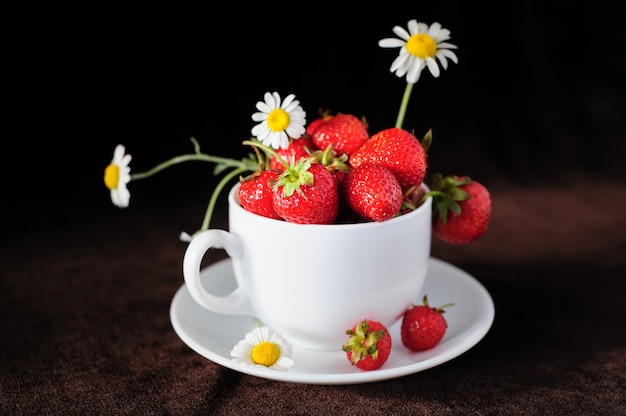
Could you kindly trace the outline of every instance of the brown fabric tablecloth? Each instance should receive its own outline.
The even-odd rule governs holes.
[[[383,414],[496,414],[509,415],[564,414],[607,415],[625,414],[626,336],[624,329],[626,282],[626,191],[621,184],[580,183],[567,186],[499,187],[492,188],[494,212],[490,229],[480,241],[468,246],[452,246],[433,241],[433,256],[450,262],[470,273],[488,289],[495,303],[495,320],[489,332],[476,346],[455,359],[425,371],[386,381],[349,385],[313,385],[267,380],[225,368],[195,353],[174,333],[168,313],[173,296],[182,284],[181,263],[185,245],[176,238],[183,224],[204,207],[158,208],[149,212],[123,211],[102,219],[85,219],[76,224],[15,237],[3,242],[1,262],[0,414],[15,415],[68,414],[260,414]]]

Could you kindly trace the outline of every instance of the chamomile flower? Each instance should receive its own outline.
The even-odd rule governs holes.
[[[429,26],[414,19],[408,22],[408,32],[400,26],[394,26],[393,31],[399,38],[386,38],[379,41],[379,46],[385,48],[401,48],[398,56],[393,62],[390,70],[400,78],[406,75],[406,82],[414,84],[419,80],[422,71],[426,66],[435,78],[440,75],[440,70],[436,60],[440,62],[443,69],[447,69],[448,59],[458,64],[457,55],[450,49],[457,49],[455,45],[446,42],[450,37],[450,30],[444,29],[438,21]]]
[[[245,335],[245,339],[238,342],[231,351],[232,361],[252,366],[267,367],[276,370],[285,371],[292,366],[294,363],[291,357],[292,351],[292,346],[284,337],[274,330],[264,326],[258,327]]]
[[[122,208],[128,207],[129,203],[130,195],[126,185],[131,180],[129,164],[131,160],[131,154],[125,154],[125,147],[119,143],[115,148],[113,158],[110,164],[105,168],[104,177],[104,183],[110,191],[111,199],[114,204],[119,207]]]
[[[270,94],[268,91],[264,96],[264,101],[257,102],[256,107],[259,111],[252,115],[252,119],[259,123],[252,128],[251,133],[264,144],[275,149],[281,148],[286,149],[289,144],[289,137],[296,139],[300,138],[305,132],[306,114],[293,94],[288,95],[281,103],[281,98],[277,92]]]

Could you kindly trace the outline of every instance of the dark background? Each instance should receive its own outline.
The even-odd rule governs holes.
[[[325,4],[258,6],[258,10],[229,4],[218,10],[152,8],[137,12],[121,9],[38,11],[36,15],[15,15],[21,22],[7,42],[7,129],[4,142],[6,159],[4,219],[6,230],[19,232],[86,219],[106,219],[125,214],[112,205],[101,177],[117,143],[124,144],[133,157],[131,171],[143,171],[171,157],[193,150],[189,138],[196,136],[204,152],[239,158],[248,152],[240,143],[249,137],[255,105],[267,90],[296,94],[311,121],[320,107],[367,117],[371,133],[393,125],[406,82],[388,71],[399,50],[379,48],[378,39],[395,36],[391,28],[413,18],[430,24],[436,20],[451,31],[459,63],[452,63],[436,80],[426,69],[413,91],[404,126],[420,137],[431,127],[435,135],[430,154],[430,172],[466,173],[496,190],[499,184],[529,186],[539,183],[587,180],[622,180],[626,133],[622,81],[626,69],[625,38],[618,6],[605,6],[596,2],[588,8],[542,1],[474,2],[451,1],[405,6],[333,6]],[[210,166],[190,162],[142,182],[131,182],[131,210],[146,211],[167,203],[183,204],[206,201],[214,183]],[[480,154],[481,164],[472,162]]]

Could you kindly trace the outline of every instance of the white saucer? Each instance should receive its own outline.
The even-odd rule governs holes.
[[[400,339],[400,320],[389,327],[393,342],[393,346],[389,359],[381,368],[371,371],[363,371],[351,365],[339,345],[337,351],[320,351],[304,349],[294,345],[292,357],[295,365],[287,371],[277,371],[262,367],[253,367],[231,362],[230,352],[234,345],[256,326],[252,317],[224,315],[208,311],[195,302],[184,284],[178,290],[171,303],[170,316],[173,328],[177,334],[190,348],[211,361],[240,372],[268,379],[290,382],[314,384],[353,384],[371,382],[400,377],[425,370],[446,362],[462,354],[478,343],[487,333],[493,322],[495,310],[491,296],[477,280],[463,270],[435,258],[431,258],[423,292],[414,303],[421,303],[423,295],[427,293],[430,305],[435,306],[454,303],[445,313],[448,329],[444,338],[435,348],[422,352],[412,352],[403,346]],[[201,272],[202,282],[214,293],[228,294],[235,286],[230,258],[211,265]]]

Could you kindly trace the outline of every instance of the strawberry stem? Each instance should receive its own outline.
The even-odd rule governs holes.
[[[326,150],[317,150],[309,153],[317,159],[317,161],[326,167],[330,170],[334,172],[338,171],[346,173],[350,172],[350,167],[348,163],[348,154],[343,153],[338,157],[336,152],[332,149],[332,144],[327,146]]]
[[[449,307],[454,306],[454,303],[449,303],[441,306],[435,307],[431,307],[429,304],[427,297],[427,295],[424,295],[423,300],[423,305],[436,311],[440,313],[444,313],[445,312],[445,308]]]

